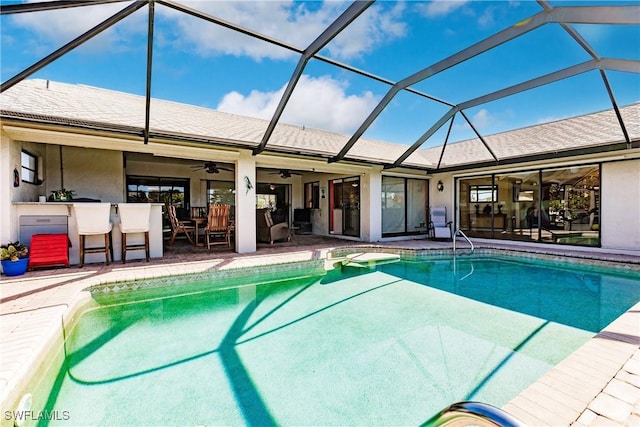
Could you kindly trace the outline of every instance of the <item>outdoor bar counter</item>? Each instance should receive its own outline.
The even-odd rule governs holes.
[[[69,249],[69,260],[72,265],[79,263],[79,239],[76,220],[74,215],[73,202],[12,202],[16,208],[20,229],[18,235],[21,242],[29,244],[32,234],[60,233],[66,226],[71,245]],[[161,258],[163,254],[163,244],[162,203],[151,203],[150,233],[149,231],[150,254],[151,258]],[[110,219],[113,224],[112,235],[113,253],[114,261],[121,262],[121,235],[119,226],[120,220],[118,214],[117,203],[112,203]],[[86,237],[86,248],[104,246],[104,238],[100,235]],[[85,264],[92,263],[104,263],[105,259],[104,254],[100,253],[85,254]],[[144,233],[136,233],[127,235],[127,245],[144,244]],[[144,250],[129,250],[127,254],[127,261],[137,259],[145,259]]]

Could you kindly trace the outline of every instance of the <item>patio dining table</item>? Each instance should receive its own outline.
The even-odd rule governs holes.
[[[200,225],[205,224],[206,226],[207,221],[207,217],[195,216],[197,217],[191,217],[190,220],[194,223],[195,227],[195,235],[194,242],[195,246],[201,247],[204,246],[204,241],[202,242],[199,241],[199,233]]]

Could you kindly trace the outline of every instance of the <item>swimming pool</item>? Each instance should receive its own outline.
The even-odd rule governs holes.
[[[166,425],[419,424],[452,402],[473,398],[500,407],[638,300],[638,273],[604,274],[603,270],[497,257],[432,258],[434,259],[388,264],[375,269],[347,268],[333,270],[324,275],[241,286],[229,289],[139,300],[129,299],[86,312],[67,335],[65,364],[47,398],[46,410],[67,411],[71,418],[59,425]]]

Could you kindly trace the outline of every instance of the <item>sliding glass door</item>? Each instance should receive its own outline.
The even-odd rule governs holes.
[[[461,179],[459,181],[460,226],[471,237],[481,237],[591,246],[600,246],[599,210],[600,206],[600,165],[579,166],[506,173]]]
[[[426,180],[411,179],[389,176],[383,176],[382,181],[382,230],[383,236],[390,236],[426,232],[427,228],[427,203],[428,197]]]
[[[347,178],[334,180],[329,181],[330,201],[330,218],[329,225],[331,234],[341,234],[356,237],[360,237],[360,177],[351,177]]]

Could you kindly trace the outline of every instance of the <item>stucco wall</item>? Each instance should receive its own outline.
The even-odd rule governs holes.
[[[0,242],[3,243],[14,240],[17,235],[17,229],[11,227],[11,188],[12,184],[10,180],[6,179],[0,179]],[[9,138],[3,134],[0,137],[0,176],[6,177],[10,176],[12,168],[10,167],[12,163],[11,153],[13,144]]]
[[[124,188],[123,161],[122,152],[114,151],[64,146],[47,145],[46,178],[45,182],[47,194],[63,187],[69,190],[74,190],[76,198],[85,198],[98,199],[104,202],[124,202]]]
[[[455,193],[454,188],[454,177],[450,174],[437,174],[429,179],[429,206],[446,206],[447,210],[447,220],[450,221],[454,220],[454,197]],[[444,187],[442,192],[438,191],[437,186],[439,181],[441,181]]]
[[[39,159],[40,167],[46,163],[46,146],[42,144],[14,141],[2,134],[0,150],[0,170],[4,179],[0,180],[0,199],[4,202],[0,207],[0,242],[5,243],[18,240],[18,228],[19,220],[10,202],[30,202],[37,201],[39,195],[46,195],[46,172],[40,169],[39,178],[45,180],[41,185],[25,183],[21,181],[21,151],[24,149]],[[18,171],[20,178],[19,185],[15,188],[13,181],[14,169]]]
[[[0,209],[0,242],[4,243],[18,239],[19,227],[19,216],[13,202],[36,202],[39,195],[48,196],[51,191],[61,188],[61,178],[63,178],[65,187],[76,191],[76,196],[94,198],[107,202],[122,202],[124,193],[122,166],[122,156],[121,152],[70,147],[62,147],[62,169],[60,165],[60,147],[51,145],[14,141],[3,135],[0,150],[1,157],[0,166],[3,176],[13,178],[13,169],[21,170],[21,152],[23,148],[38,157],[43,169],[40,177],[44,182],[40,185],[29,184],[20,181],[18,188],[13,186],[13,179],[3,179],[0,183],[0,194],[2,202]]]
[[[63,187],[75,190],[78,197],[93,198],[116,203],[125,201],[125,175],[122,151],[95,149],[13,141],[3,132],[0,149],[0,171],[5,178],[0,183],[0,242],[15,240],[18,236],[18,218],[12,202],[35,202],[39,195],[49,195],[51,191]],[[640,250],[640,159],[604,163],[602,168],[601,213],[602,248]],[[303,183],[318,181],[326,197],[320,199],[320,209],[314,210],[312,216],[314,234],[328,235],[329,205],[328,180],[361,175],[361,239],[349,238],[354,240],[375,241],[380,240],[380,171],[375,168],[366,173],[358,172],[352,174],[322,173],[308,173],[302,178],[296,176],[285,180],[276,175],[261,171],[256,180],[266,182],[276,181],[292,185],[292,208],[303,205]],[[184,165],[159,165],[140,161],[127,162],[126,173],[143,175],[188,176],[192,182],[192,202],[204,204],[207,174],[201,171],[195,172]],[[430,178],[429,205],[443,205],[447,207],[449,220],[454,220],[454,176],[450,174],[436,174]],[[14,168],[20,171],[20,151],[23,147],[40,158],[45,168],[40,178],[45,180],[40,186],[20,182],[19,187],[13,187],[12,177]],[[215,177],[232,179],[236,178],[232,173],[223,173]],[[444,192],[437,191],[438,180],[444,183]]]
[[[640,251],[640,160],[632,160],[603,164],[601,182],[601,216],[602,248],[636,250]]]

